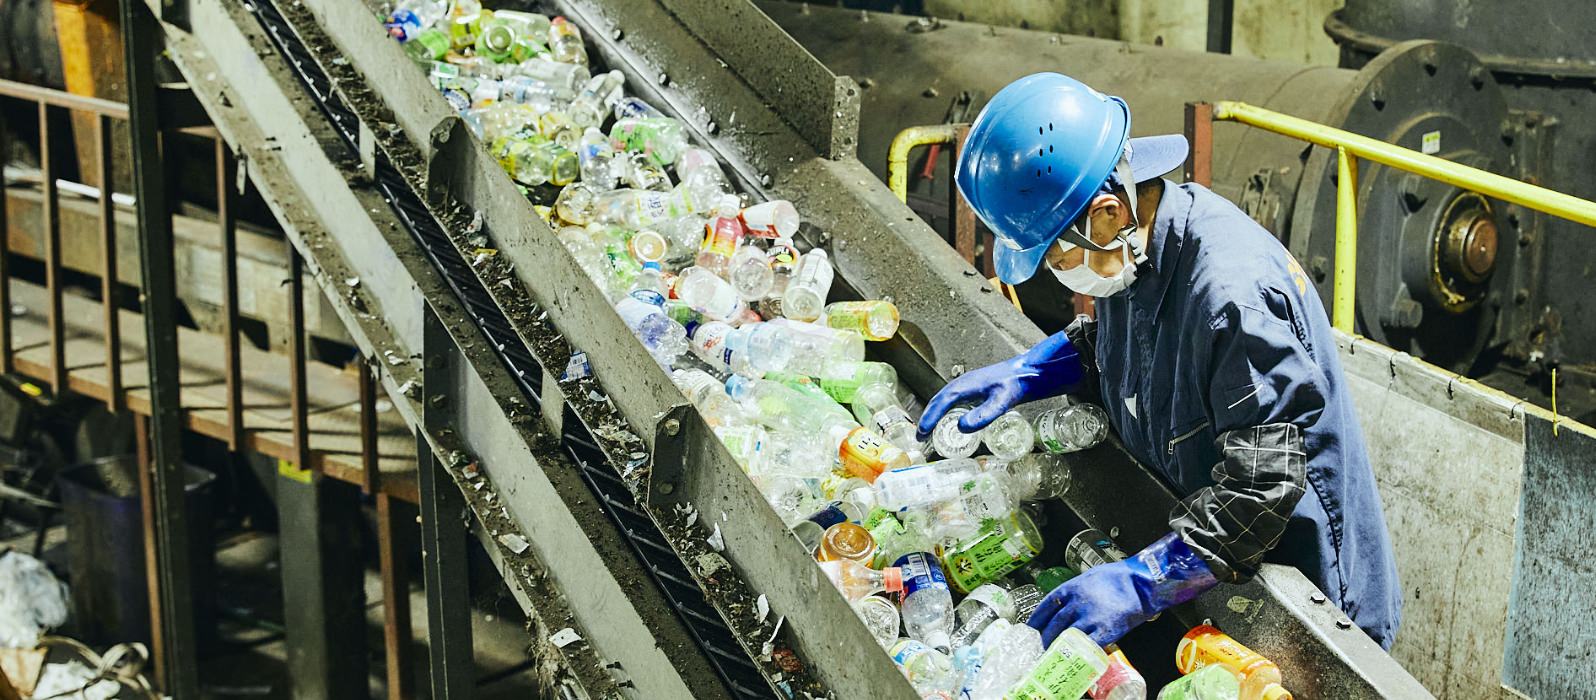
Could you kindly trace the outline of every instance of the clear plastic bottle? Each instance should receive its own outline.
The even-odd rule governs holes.
[[[1021,682],[1009,690],[1005,697],[1015,700],[1076,700],[1086,693],[1093,683],[1106,672],[1110,662],[1107,654],[1079,629],[1069,628],[1057,637]]]
[[[660,263],[668,256],[668,242],[660,233],[647,229],[638,231],[627,240],[627,251],[636,259],[643,263],[653,262]]]
[[[828,255],[824,249],[814,248],[803,256],[782,297],[782,313],[786,318],[798,321],[809,322],[817,320],[821,315],[833,280],[834,272]]]
[[[551,86],[568,100],[576,95],[584,81],[590,77],[584,66],[557,62],[541,57],[534,57],[514,65],[511,74],[531,78]]]
[[[910,638],[900,638],[887,651],[922,698],[950,697],[954,680],[951,661],[946,651],[933,648],[918,640]]]
[[[750,415],[769,428],[804,435],[827,435],[834,426],[844,426],[850,429],[858,426],[847,413],[829,401],[821,402],[808,395],[778,383],[765,380],[734,376],[726,381],[727,393]]]
[[[962,539],[943,551],[943,560],[950,584],[955,591],[963,593],[997,580],[1027,563],[1041,552],[1044,542],[1041,534],[1035,524],[1023,510],[1016,510],[1006,519],[985,521],[974,536]]]
[[[608,191],[614,189],[619,179],[616,169],[615,154],[608,140],[598,128],[589,127],[583,133],[577,150],[581,182],[599,191]]]
[[[480,22],[476,32],[475,47],[478,54],[500,63],[512,62],[518,63],[534,56],[543,51],[550,23],[548,18],[539,14],[506,10],[499,10]]]
[[[746,308],[746,304],[737,294],[730,284],[710,270],[702,267],[695,266],[684,269],[678,276],[674,288],[674,296],[686,302],[709,318],[717,320],[723,320],[735,317]]]
[[[1001,477],[988,472],[978,472],[959,485],[957,498],[927,504],[922,509],[928,517],[929,531],[939,538],[944,548],[951,548],[957,545],[959,540],[975,536],[988,521],[1006,519],[1014,510],[1014,504],[1009,499]]]
[[[790,238],[779,238],[772,241],[767,252],[768,263],[772,273],[772,285],[766,296],[772,300],[779,300],[784,293],[801,259],[801,255]],[[769,317],[780,316],[779,311]]]
[[[659,295],[662,300],[660,306],[663,311],[663,300],[668,290],[660,264],[656,261],[648,260],[641,263],[641,269],[633,279],[629,292],[633,292],[641,290],[652,292]]]
[[[551,55],[555,61],[571,64],[586,65],[588,61],[585,44],[579,29],[564,17],[556,17],[550,22],[548,44]]]
[[[1045,598],[1046,592],[1041,590],[1038,586],[1031,584],[1021,584],[1014,587],[1009,591],[1014,608],[1014,616],[1007,620],[1017,623],[1025,623],[1031,615]]]
[[[866,514],[855,502],[841,500],[837,500],[829,503],[824,507],[810,514],[790,527],[794,535],[812,552],[817,550],[827,529],[838,524],[862,520]],[[868,565],[869,561],[862,562]]]
[[[971,700],[999,700],[1009,688],[1019,682],[1034,665],[1044,652],[1038,631],[1024,624],[1001,625],[993,624],[978,639],[978,644],[983,650],[983,664],[968,695]]]
[[[667,192],[631,189],[621,189],[601,194],[595,198],[593,219],[604,223],[621,224],[633,229],[656,228],[663,222],[691,214],[695,211],[689,204],[679,187]]]
[[[829,397],[840,404],[848,404],[857,400],[858,392],[866,386],[885,386],[888,392],[893,392],[897,381],[896,370],[886,363],[839,360],[825,365],[818,374],[813,376],[814,383]],[[784,382],[807,381],[810,376],[793,374],[769,378]],[[862,412],[855,408],[855,414],[867,421],[871,415],[867,412]],[[769,325],[779,328],[785,327],[779,320]],[[891,399],[897,401],[895,395]]]
[[[735,251],[730,259],[728,275],[733,286],[741,298],[748,302],[758,301],[766,296],[773,286],[774,276],[766,251],[748,241],[744,241]]]
[[[800,219],[797,209],[787,200],[770,200],[744,209],[740,216],[750,235],[771,239],[785,238],[790,240],[798,231]]]
[[[635,189],[653,191],[666,192],[672,190],[672,184],[669,176],[664,169],[652,162],[642,153],[628,151],[618,155],[617,166],[626,184]]]
[[[724,194],[716,208],[715,215],[705,227],[705,233],[696,261],[697,265],[720,276],[726,276],[735,253],[743,239],[743,231],[741,223],[736,219],[734,213],[738,202],[735,196]]]
[[[586,81],[566,110],[571,120],[580,128],[600,126],[608,116],[611,106],[623,96],[624,76],[618,69],[592,76]]]
[[[619,120],[612,126],[609,135],[616,149],[643,153],[655,163],[662,166],[673,164],[689,144],[684,126],[679,120],[668,117],[636,118]]]
[[[1034,433],[1030,423],[1020,414],[1014,411],[1010,411],[1003,414],[978,433],[988,449],[995,457],[1006,462],[1014,460],[1031,452],[1035,442]]]
[[[937,562],[936,555],[926,552],[914,552],[900,557],[893,565],[903,570],[903,603],[900,607],[903,614],[903,628],[912,637],[939,651],[947,651],[953,632],[953,593],[948,590],[948,583],[942,574],[942,565]]]
[[[979,432],[973,433],[962,432],[957,425],[959,419],[969,412],[971,408],[964,406],[958,406],[949,410],[933,429],[931,440],[931,446],[936,453],[947,458],[967,457],[974,454],[979,447],[981,438]]]
[[[1072,482],[1068,466],[1056,455],[1044,452],[1027,454],[1005,464],[1011,496],[1015,501],[1027,501],[1051,499],[1059,499],[1066,495]]]
[[[420,31],[402,44],[406,51],[415,61],[435,61],[444,58],[450,49],[449,38],[445,32],[435,27],[428,27]]]
[[[1101,443],[1107,435],[1108,419],[1103,410],[1095,405],[1083,403],[1076,403],[1041,413],[1034,421],[1036,439],[1039,445],[1049,453],[1062,454],[1087,449]]]
[[[889,600],[877,595],[868,595],[852,603],[853,608],[877,642],[884,648],[890,648],[899,637],[901,626],[900,616],[897,606]]]
[[[824,532],[815,557],[820,561],[829,561],[841,559],[848,559],[868,566],[872,560],[876,551],[876,545],[873,538],[867,530],[856,524],[849,522],[833,524]]]
[[[917,439],[917,426],[898,400],[893,385],[882,382],[865,385],[856,391],[852,402],[854,415],[908,454],[913,465],[925,461],[924,449]]]
[[[552,141],[542,140],[501,138],[491,147],[501,165],[518,183],[531,187],[548,183],[558,186],[563,186],[575,181],[579,174],[579,163],[575,154]]]
[[[1240,700],[1241,686],[1235,673],[1222,665],[1204,667],[1177,679],[1165,686],[1157,696],[1157,700]]]
[[[617,303],[615,308],[627,325],[660,364],[668,366],[686,350],[685,332],[680,325],[668,318],[662,311],[663,296],[651,290],[637,290],[625,296]]]
[[[498,82],[500,89],[499,99],[506,102],[525,105],[533,114],[540,115],[554,110],[556,106],[572,99],[575,94],[563,86],[523,75],[512,75]]]
[[[1104,675],[1097,680],[1088,691],[1088,696],[1093,700],[1146,700],[1148,689],[1145,679],[1139,671],[1133,667],[1123,652],[1116,647],[1112,647],[1109,651],[1110,664]]]
[[[884,341],[890,339],[897,331],[899,324],[899,312],[892,302],[881,300],[862,301],[838,302],[827,305],[824,311],[825,322],[829,327],[854,331],[862,335],[867,341]]]
[[[790,364],[791,371],[808,376],[824,376],[826,367],[833,363],[846,362],[863,362],[865,354],[863,338],[857,333],[825,327],[816,324],[796,321],[786,318],[771,319],[771,324],[786,331],[794,348],[794,362]]]
[[[1095,529],[1089,529],[1077,533],[1066,546],[1064,557],[1065,564],[1079,572],[1083,572],[1092,567],[1123,560],[1127,555],[1104,533]]]
[[[731,188],[713,153],[703,148],[690,147],[686,149],[676,158],[676,172],[691,201],[702,211],[706,211],[717,204],[723,195],[731,194]]]
[[[882,507],[894,510],[902,510],[926,506],[956,499],[964,485],[976,476],[979,466],[975,460],[966,457],[910,466],[883,473],[872,483]]]
[[[987,583],[972,590],[954,609],[955,629],[951,638],[951,643],[954,649],[973,643],[982,632],[996,620],[1008,620],[1014,617],[1013,603],[1008,590],[994,583]]]
[[[855,601],[879,592],[896,593],[905,590],[905,576],[901,567],[891,567],[875,570],[851,560],[836,560],[818,563],[821,569],[839,591],[850,601]]]
[[[753,323],[726,330],[720,328],[729,324],[711,322],[700,326],[692,338],[695,355],[719,369],[748,377],[761,377],[770,372],[778,372],[785,367],[790,358],[791,348],[784,343],[785,338],[777,330],[762,323]],[[716,343],[714,336],[722,334],[720,342]]]
[[[698,369],[677,369],[672,372],[672,381],[697,408],[712,428],[737,424],[742,422],[741,409],[725,394],[723,382],[708,373]]]
[[[640,98],[633,96],[628,96],[620,99],[612,106],[612,113],[617,121],[627,119],[662,118],[668,116]]]
[[[1176,646],[1176,667],[1186,675],[1208,666],[1223,666],[1240,678],[1240,700],[1291,700],[1292,694],[1282,686],[1282,677],[1279,667],[1270,660],[1245,646],[1220,630],[1209,625],[1200,625],[1191,629]]]

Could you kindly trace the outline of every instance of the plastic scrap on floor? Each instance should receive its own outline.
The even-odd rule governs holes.
[[[21,552],[8,551],[0,554],[0,590],[6,593],[0,596],[0,646],[24,648],[32,648],[38,645],[40,635],[47,630],[61,625],[67,620],[68,587],[56,578],[40,560]]]

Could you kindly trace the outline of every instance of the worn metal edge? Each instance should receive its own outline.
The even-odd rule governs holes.
[[[382,374],[383,386],[394,404],[411,426],[422,425],[419,405],[405,393],[410,384],[421,380],[420,372],[412,365],[413,347],[419,347],[419,338],[397,337],[383,320],[394,321],[393,305],[383,307],[383,313],[358,312],[344,296],[349,278],[361,276],[350,260],[372,261],[367,255],[347,256],[336,246],[323,246],[317,240],[339,243],[338,236],[350,236],[351,223],[370,220],[366,217],[349,217],[344,209],[336,236],[320,223],[313,207],[280,155],[283,145],[261,136],[257,125],[237,103],[240,93],[220,83],[221,69],[203,49],[196,49],[193,37],[167,25],[168,43],[180,67],[190,76],[211,76],[213,80],[193,86],[227,140],[254,161],[249,170],[290,237],[309,263],[310,272],[362,350],[372,357],[397,357],[400,362],[389,362]],[[398,269],[410,273],[392,276],[396,283],[388,292],[373,295],[371,287],[348,292],[372,309],[374,300],[401,300],[419,316],[421,297],[436,299],[449,293],[417,252],[398,256],[388,273]],[[548,578],[546,568],[534,558],[499,552],[497,560],[523,562],[522,569],[500,568],[512,590],[537,591],[537,606],[525,609],[530,619],[573,619],[562,593],[539,582]],[[374,224],[366,234],[383,240],[381,247],[360,246],[365,253],[401,249],[410,242],[393,221],[385,203],[375,193],[367,191],[362,199],[372,217],[388,219],[387,234]],[[588,689],[611,695],[615,681],[600,671],[604,666],[589,647],[581,646],[563,652],[567,668],[594,668],[592,673],[576,674]],[[227,27],[209,13],[214,0],[199,0],[195,19],[201,27],[224,31],[220,35],[244,45],[262,46],[252,40],[264,40],[253,32],[240,32],[239,27],[254,27],[253,20],[234,16],[231,37],[225,31]],[[444,436],[426,434],[435,453],[446,456],[458,451],[459,443]],[[294,158],[293,163],[316,161],[315,155],[322,155],[317,137],[308,137],[311,151],[295,152],[311,158]],[[609,533],[607,549],[629,558],[613,533]],[[470,500],[474,492],[457,470],[450,471]],[[501,524],[496,529],[524,534],[515,523]],[[614,616],[605,616],[603,626],[614,625]],[[467,344],[485,345],[479,335]],[[265,54],[252,55],[276,55],[267,45]],[[583,569],[584,575],[594,576],[592,569]],[[325,132],[320,138],[335,138]],[[301,125],[307,134],[313,129]],[[624,593],[611,599],[625,599]],[[323,157],[321,164],[332,167]],[[559,454],[551,462],[561,462]],[[258,70],[271,73],[262,65]],[[624,590],[616,583],[614,590]]]

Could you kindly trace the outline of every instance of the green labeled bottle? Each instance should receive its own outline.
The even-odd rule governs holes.
[[[1109,656],[1081,631],[1071,628],[1058,636],[1040,658],[1027,676],[1004,695],[1004,700],[1079,700],[1107,670],[1110,664]]]
[[[1041,535],[1031,518],[1022,510],[1017,510],[1006,519],[986,521],[977,534],[961,540],[944,552],[943,562],[950,583],[958,593],[968,593],[983,584],[997,580],[1027,563],[1041,552],[1044,543]]]

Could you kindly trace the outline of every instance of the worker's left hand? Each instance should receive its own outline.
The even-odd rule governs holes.
[[[1130,630],[1166,609],[1190,600],[1216,584],[1217,580],[1201,558],[1175,533],[1170,533],[1135,555],[1125,560],[1093,567],[1062,584],[1049,593],[1029,618],[1028,624],[1040,631],[1044,648],[1068,628],[1078,628],[1101,646],[1115,642]]]
[[[982,429],[1019,403],[1057,396],[1075,389],[1083,379],[1085,371],[1078,352],[1064,331],[1047,338],[1020,355],[964,374],[952,380],[929,401],[918,423],[919,438],[924,441],[947,412],[960,403],[974,404],[973,408],[958,420],[958,429],[968,434]]]

